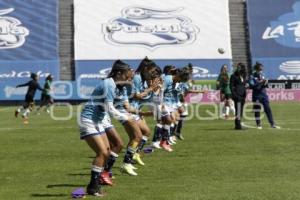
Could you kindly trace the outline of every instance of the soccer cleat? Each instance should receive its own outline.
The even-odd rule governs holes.
[[[173,150],[167,142],[168,141],[162,141],[161,140],[160,145],[162,148],[163,149],[169,152],[172,152]]]
[[[18,110],[15,110],[15,116],[17,119],[19,112]]]
[[[181,135],[183,134],[177,133],[175,134],[178,139],[180,140],[184,140],[184,137]]]
[[[139,153],[135,153],[133,156],[133,160],[135,161],[140,165],[144,166],[145,164],[141,159],[140,154]]]
[[[152,142],[152,147],[156,148],[157,149],[161,149],[160,145],[160,141],[155,141],[157,142]]]
[[[260,124],[259,126],[258,124],[257,129],[262,130],[262,126]]]
[[[137,170],[138,168],[134,166],[134,165],[130,163],[129,165],[133,170]]]
[[[105,193],[101,191],[101,189],[99,185],[93,185],[89,184],[87,187],[87,194],[99,197],[101,197],[105,196]]]
[[[174,134],[172,137],[171,135],[172,140],[176,142],[177,140],[177,138]]]
[[[176,143],[176,142],[173,137],[173,136],[169,138],[168,143],[171,145],[175,145]]]
[[[124,163],[121,167],[121,172],[126,173],[133,176],[137,176],[138,175],[133,169],[131,165],[132,164]]]
[[[113,183],[111,178],[109,172],[105,171],[103,171],[100,176],[100,182],[102,185],[106,185],[113,186]]]
[[[271,128],[277,129],[281,129],[281,127],[280,126],[272,125]]]

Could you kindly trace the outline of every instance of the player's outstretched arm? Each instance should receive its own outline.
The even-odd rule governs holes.
[[[17,85],[16,88],[28,86],[30,85],[30,81],[24,84]]]

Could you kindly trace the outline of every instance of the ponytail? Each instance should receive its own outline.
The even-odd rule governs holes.
[[[131,70],[130,66],[127,64],[120,60],[116,60],[114,63],[110,72],[108,75],[108,78],[111,78],[117,75],[117,73],[126,73],[130,70]]]

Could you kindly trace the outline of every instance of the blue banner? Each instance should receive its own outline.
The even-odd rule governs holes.
[[[231,64],[231,59],[214,59],[216,60],[208,59],[207,60],[201,59],[189,60],[183,59],[185,60],[154,60],[156,64],[162,68],[167,65],[173,65],[177,67],[182,67],[187,66],[189,62],[193,64],[193,79],[196,80],[204,79],[207,80],[216,80],[220,71],[220,69],[223,64],[227,64],[230,68]],[[79,79],[83,83],[90,79],[101,78],[105,77],[110,71],[112,65],[114,61],[112,60],[94,61],[80,60],[76,60],[76,77],[77,83]],[[137,68],[141,60],[122,60],[129,64],[133,69]]]
[[[0,83],[1,87],[0,98],[2,100],[8,100],[7,97],[2,95],[5,88],[28,81],[31,72],[37,73],[43,79],[49,74],[53,75],[55,79],[59,79],[59,57],[58,52],[59,48],[58,41],[58,0],[0,0]]]
[[[250,35],[250,49],[252,57],[252,63],[259,62],[264,63],[266,76],[271,79],[288,80],[300,80],[300,56],[299,52],[300,44],[300,0],[263,0],[265,1],[257,0],[247,0],[248,15],[248,19]]]

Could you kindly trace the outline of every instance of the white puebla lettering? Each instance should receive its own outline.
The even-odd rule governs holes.
[[[106,41],[109,43],[113,43],[121,45],[140,45],[152,49],[162,46],[169,45],[180,45],[194,42],[196,40],[199,30],[197,26],[192,24],[192,22],[189,18],[178,14],[184,8],[179,8],[171,10],[160,10],[143,7],[137,7],[133,6],[133,7],[124,8],[121,12],[121,16],[110,20],[108,23],[102,24],[102,32]]]
[[[195,27],[192,25],[188,25],[183,26],[175,24],[167,25],[163,24],[151,25],[138,25],[130,26],[122,24],[116,23],[106,23],[108,24],[103,24],[103,30],[106,30],[107,33],[117,32],[119,31],[123,31],[127,33],[177,33],[181,32],[188,33],[192,33],[196,32]]]
[[[262,36],[262,39],[266,40],[271,39],[273,39],[285,36],[287,33],[287,31],[293,31],[293,33],[295,37],[295,42],[300,42],[300,21],[296,21],[283,25],[279,25],[275,27],[267,27]]]

